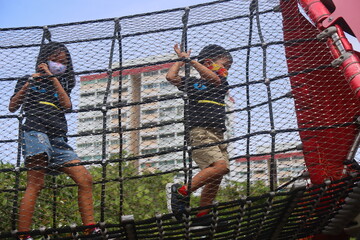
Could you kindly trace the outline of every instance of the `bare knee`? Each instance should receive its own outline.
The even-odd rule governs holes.
[[[79,187],[83,188],[87,188],[92,187],[93,181],[93,179],[89,171],[83,166],[69,166],[65,165],[61,170],[70,176],[78,186]],[[80,162],[79,160],[74,160],[67,163],[68,164],[76,164]]]
[[[84,178],[83,180],[85,185],[90,185],[90,187],[93,183],[93,178],[91,174],[87,171],[88,172],[84,173]]]
[[[93,179],[90,173],[86,170],[87,171],[81,171],[81,175],[77,177],[75,181],[78,186],[81,187],[88,187],[86,188],[92,187],[93,181]]]
[[[41,168],[45,168],[47,164],[47,161],[46,154],[39,154],[34,156],[26,158],[26,167],[29,168],[27,174],[27,191],[38,192],[39,192],[43,189],[45,184],[44,182],[45,169],[41,169]]]
[[[217,173],[219,176],[223,176],[227,174],[229,172],[228,165],[226,161],[220,160],[222,161],[220,161],[213,163],[212,167],[214,167],[215,168]]]

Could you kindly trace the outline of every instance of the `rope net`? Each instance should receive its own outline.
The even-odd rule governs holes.
[[[1,29],[0,48],[2,59],[0,74],[1,93],[0,122],[2,156],[0,158],[0,238],[15,239],[20,236],[30,235],[35,239],[175,239],[214,239],[298,239],[320,233],[344,206],[358,206],[345,198],[357,188],[357,174],[348,174],[349,169],[343,164],[356,133],[355,117],[359,104],[347,83],[342,79],[340,70],[331,66],[332,58],[325,44],[316,39],[317,31],[299,12],[296,1],[233,1],[211,2],[190,7],[124,17],[47,26]],[[190,60],[199,60],[199,53],[207,45],[216,44],[225,48],[233,57],[233,64],[229,70],[224,104],[215,102],[209,104],[225,106],[226,113],[224,139],[192,146],[189,141],[192,98],[165,78],[169,70],[180,58],[173,52],[175,43],[180,43],[185,53],[191,49]],[[229,172],[223,176],[214,204],[199,208],[201,189],[191,193],[191,200],[180,221],[169,210],[165,186],[170,183],[186,184],[191,189],[192,180],[201,170],[193,158],[194,151],[226,145],[229,158]],[[198,211],[208,209],[212,224],[205,230],[191,228]],[[181,68],[179,75],[200,77],[199,71],[189,62]],[[332,233],[338,233],[354,216],[354,210],[346,219],[332,228]],[[30,205],[35,205],[30,229],[26,229],[27,220],[20,214],[31,215]],[[101,229],[101,234],[90,237],[84,233],[94,228]],[[58,64],[61,52],[66,53],[62,63],[67,67]],[[26,92],[18,102],[13,99],[22,91]],[[220,220],[227,222],[226,228],[219,230]],[[68,105],[64,93],[71,98],[72,107]],[[53,42],[62,43],[60,51],[53,51],[60,47]],[[330,99],[335,96],[341,101],[334,102]],[[307,92],[298,91],[305,85]],[[49,138],[51,148],[45,148]],[[61,83],[62,92],[56,83]]]

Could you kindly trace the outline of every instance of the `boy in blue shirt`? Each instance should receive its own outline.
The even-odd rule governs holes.
[[[202,170],[191,179],[191,189],[187,185],[173,184],[171,187],[171,201],[172,211],[178,219],[181,219],[186,205],[189,200],[189,194],[203,187],[200,202],[200,207],[204,207],[212,204],[215,198],[221,182],[224,175],[229,172],[229,160],[227,150],[227,145],[219,143],[224,141],[224,132],[226,131],[225,120],[225,96],[228,90],[227,75],[233,61],[231,54],[225,49],[218,45],[208,45],[201,50],[198,57],[198,61],[190,59],[190,52],[182,52],[176,43],[174,49],[179,58],[184,60],[174,63],[167,73],[166,79],[180,90],[187,93],[189,101],[187,118],[185,124],[188,124],[190,143],[192,147],[199,146],[192,151],[192,158]],[[179,71],[186,61],[199,73],[200,78],[194,77],[187,78],[179,76]],[[211,209],[203,209],[197,213],[197,225],[208,225],[212,222],[208,214]],[[206,147],[200,146],[207,144],[217,144],[217,145]]]

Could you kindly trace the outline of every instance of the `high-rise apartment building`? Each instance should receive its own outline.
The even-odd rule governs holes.
[[[107,73],[89,75],[80,77],[80,97],[79,106],[80,110],[86,109],[91,111],[80,112],[78,122],[78,132],[89,136],[79,137],[76,144],[79,157],[84,160],[99,160],[103,158],[103,150],[105,150],[106,158],[119,154],[120,143],[119,126],[119,117],[121,121],[123,154],[136,156],[141,155],[150,155],[150,157],[141,158],[137,161],[140,171],[144,169],[153,169],[166,170],[183,167],[183,154],[182,150],[184,142],[184,126],[182,122],[184,115],[184,102],[180,91],[166,80],[165,76],[172,63],[155,65],[124,70],[120,78],[118,70],[114,72],[110,85]],[[106,115],[106,148],[103,149],[103,137],[102,132],[105,106],[107,106]],[[122,106],[120,115],[117,106],[118,102]],[[165,153],[176,149],[177,152]],[[191,74],[197,74],[193,69]],[[119,91],[122,96],[119,98]]]
[[[104,157],[109,159],[112,155],[118,156],[121,142],[122,144],[122,154],[126,156],[142,156],[136,162],[140,171],[157,169],[162,171],[183,168],[184,126],[183,122],[184,112],[184,103],[181,92],[164,78],[172,63],[166,63],[153,66],[139,67],[122,71],[121,78],[116,70],[110,82],[107,73],[89,75],[80,77],[80,93],[78,127],[79,134],[86,136],[77,137],[77,152],[82,160],[100,160]],[[304,169],[304,163],[302,154],[297,152],[286,154],[278,154],[274,156],[277,163],[277,175],[279,183],[283,182],[299,175]],[[269,176],[269,163],[270,155],[261,157],[250,157],[251,165],[250,175],[251,181],[261,181],[268,182]],[[246,181],[247,174],[246,159],[241,158],[231,162],[229,175],[225,179],[239,181]],[[235,131],[236,114],[229,114],[226,121],[228,130],[226,134],[228,140],[234,137]],[[227,110],[234,109],[235,101],[227,95]],[[229,144],[230,157],[236,152],[237,142]],[[103,131],[106,127],[105,145]],[[122,142],[120,140],[120,134],[119,127],[121,127]],[[191,75],[197,74],[193,69]],[[106,118],[106,124],[102,121]]]

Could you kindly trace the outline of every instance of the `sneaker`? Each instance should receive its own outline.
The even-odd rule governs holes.
[[[30,236],[26,236],[24,237],[19,237],[20,240],[35,240]]]
[[[185,211],[186,206],[189,204],[189,200],[190,200],[189,196],[185,196],[179,193],[178,190],[183,185],[179,184],[168,183],[166,187],[168,193],[170,190],[170,194],[167,194],[170,201],[168,201],[168,206],[170,205],[169,209],[171,209],[171,211],[174,215],[177,220],[181,220],[182,219],[182,215]]]
[[[88,236],[91,235],[101,235],[102,233],[101,229],[97,227],[93,228],[86,229],[84,232],[86,233],[84,234]]]
[[[218,219],[215,223],[213,220],[212,215],[208,214],[206,215],[192,219],[192,223],[190,225],[190,230],[197,230],[210,228],[214,223],[215,225],[215,227],[216,231],[220,231],[227,227],[228,226],[228,222],[225,220]]]

